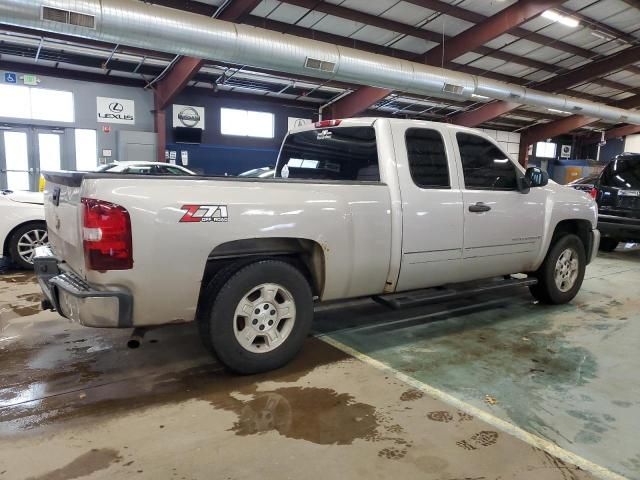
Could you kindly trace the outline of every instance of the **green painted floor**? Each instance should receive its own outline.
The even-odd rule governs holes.
[[[602,255],[588,269],[582,290],[573,302],[567,305],[551,307],[535,304],[526,289],[517,289],[490,296],[471,298],[458,302],[394,312],[371,302],[364,302],[342,309],[320,311],[316,317],[316,330],[419,380],[444,391],[622,475],[640,480],[640,249],[635,248]]]

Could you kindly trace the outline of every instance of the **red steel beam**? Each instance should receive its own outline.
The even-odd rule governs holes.
[[[592,78],[619,70],[625,66],[640,61],[640,46],[635,46],[624,50],[614,55],[603,58],[572,70],[566,74],[555,77],[549,80],[533,84],[532,88],[551,93],[556,93],[580,83],[584,83]],[[470,127],[476,126],[497,116],[502,115],[518,107],[518,103],[503,101],[496,101],[485,105],[475,110],[456,115],[451,118],[452,123]]]
[[[366,86],[362,87],[331,105],[331,118],[348,118],[365,111],[370,107],[386,97],[393,91],[391,90]]]
[[[511,29],[539,15],[544,11],[560,4],[565,0],[521,0],[459,34],[449,40],[445,40],[424,55],[424,62],[431,65],[448,64],[456,58],[465,53],[480,48],[483,44],[496,38]],[[364,111],[376,102],[389,95],[393,90],[369,87],[361,87],[360,89],[335,103],[332,108],[333,118],[341,118],[354,116]],[[309,0],[285,0],[291,2],[306,2]],[[328,4],[331,11],[337,8],[345,9]],[[388,28],[382,25],[377,25],[383,28]],[[347,13],[340,11],[344,16]],[[394,31],[399,31],[397,26]],[[393,24],[387,27],[393,28]]]
[[[640,134],[640,125],[623,124],[625,125],[620,125],[609,130],[605,131],[605,138],[606,140],[630,136],[628,135]],[[582,144],[591,144],[599,142],[602,136],[598,133],[599,134],[593,134],[583,137]]]
[[[546,10],[551,9],[563,3],[563,0],[520,0],[490,17],[464,31],[451,40],[443,42],[426,53],[425,59],[427,64],[436,65],[446,62],[452,61],[458,57],[496,38],[514,28],[538,16]]]
[[[521,139],[526,139],[529,145],[543,139],[550,138],[566,133],[596,122],[598,118],[581,115],[571,115],[571,116],[547,123],[533,126],[522,132]],[[630,109],[640,107],[640,95],[636,95],[612,104],[616,107]]]

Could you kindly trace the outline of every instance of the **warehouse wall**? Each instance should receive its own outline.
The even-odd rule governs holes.
[[[202,137],[202,143],[198,145],[175,142],[172,121],[172,108],[167,109],[167,150],[176,152],[177,163],[181,163],[181,152],[188,151],[188,167],[201,173],[213,175],[234,175],[255,168],[275,164],[281,143],[288,129],[288,117],[317,119],[317,106],[313,105],[297,107],[284,105],[271,101],[262,101],[258,95],[248,95],[244,98],[238,98],[222,92],[216,93],[201,89],[190,89],[179,95],[175,100],[175,104],[201,107],[205,108],[205,127]],[[231,108],[274,113],[274,138],[270,139],[223,135],[220,130],[220,108]]]
[[[153,107],[153,93],[141,88],[112,85],[38,75],[40,82],[36,88],[43,88],[73,92],[74,97],[75,119],[74,123],[15,119],[0,116],[0,123],[13,125],[17,124],[52,127],[60,127],[68,130],[65,136],[66,152],[63,168],[68,168],[75,163],[75,153],[73,129],[80,128],[97,130],[98,157],[104,149],[112,150],[115,159],[117,152],[117,139],[119,131],[132,131],[153,132],[154,128],[152,111]],[[97,96],[133,100],[135,107],[135,125],[97,123]],[[110,133],[102,131],[104,125],[110,125]],[[0,69],[0,81],[4,80],[5,71]],[[29,73],[28,68],[21,72],[16,72],[18,76]],[[23,85],[19,79],[17,85]]]
[[[636,153],[640,153],[640,135],[630,135],[625,138],[624,147],[624,152]]]

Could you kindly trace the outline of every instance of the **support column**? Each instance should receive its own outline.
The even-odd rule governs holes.
[[[166,110],[161,107],[157,92],[154,97],[155,108],[153,112],[154,116],[154,129],[157,136],[157,152],[156,161],[161,162],[165,162],[166,160],[165,156],[166,144]]]

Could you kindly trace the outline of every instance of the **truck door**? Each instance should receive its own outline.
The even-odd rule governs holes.
[[[457,281],[464,276],[462,269],[463,227],[462,197],[455,163],[450,161],[454,156],[445,126],[416,127],[415,123],[391,122],[402,206],[402,254],[400,271],[396,291],[428,287]]]
[[[483,137],[466,132],[450,132],[458,150],[463,188],[462,192],[464,203],[464,268],[468,275],[476,278],[520,272],[530,270],[540,249],[544,225],[546,192],[544,188],[532,188],[529,193],[521,193],[517,187],[517,177],[522,174],[514,162],[493,143]]]

